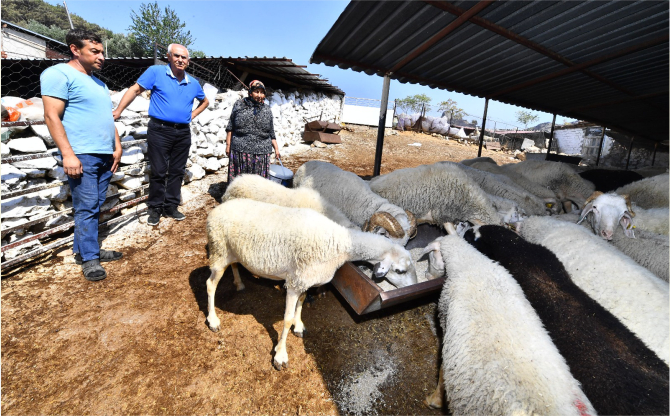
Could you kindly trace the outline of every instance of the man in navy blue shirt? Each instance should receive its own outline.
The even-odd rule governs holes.
[[[181,187],[191,144],[191,133],[189,123],[208,106],[209,102],[198,82],[187,75],[185,71],[189,62],[189,52],[183,45],[171,44],[168,48],[167,58],[170,65],[156,65],[149,67],[123,96],[118,106],[113,112],[113,119],[118,119],[125,108],[140,94],[145,90],[151,90],[149,113],[150,119],[147,136],[148,148],[147,154],[151,168],[148,203],[149,211],[148,224],[154,226],[158,224],[161,216],[171,217],[179,221],[185,219],[185,215],[178,211],[177,207],[180,202]],[[194,99],[199,100],[199,105],[192,110]]]

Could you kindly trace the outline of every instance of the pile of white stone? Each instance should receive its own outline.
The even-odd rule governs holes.
[[[34,125],[29,127],[2,128],[3,138],[10,131],[9,140],[1,144],[2,158],[39,153],[52,153],[48,157],[1,164],[1,185],[2,194],[67,180],[59,161],[56,147],[45,125]],[[226,129],[234,103],[247,95],[246,91],[229,91],[210,98],[210,106],[191,123],[192,143],[184,181],[186,183],[227,168],[229,159],[225,153]],[[340,122],[342,97],[311,91],[285,91],[268,91],[267,103],[271,108],[278,145],[289,149],[301,143],[304,123],[320,119],[335,122]],[[1,206],[2,245],[12,243],[53,227],[72,221],[71,213],[29,227],[21,228],[8,233],[3,230],[23,224],[56,212],[68,210],[72,205],[69,187],[66,183],[52,188],[11,198],[2,197]],[[140,142],[124,148],[119,171],[113,176],[108,195],[120,194],[107,200],[100,211],[108,210],[118,204],[139,197],[140,193],[132,191],[148,183],[150,170],[146,158],[147,142]],[[146,138],[149,102],[148,95],[144,94],[137,97],[122,114],[120,119],[115,124],[122,142],[137,141]],[[6,250],[2,257],[3,262],[40,247],[38,240],[25,247]],[[113,105],[117,105],[125,90],[112,94]],[[115,213],[100,218],[104,221],[119,213]],[[121,209],[121,214],[134,208]]]

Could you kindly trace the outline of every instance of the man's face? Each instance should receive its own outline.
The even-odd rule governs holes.
[[[167,55],[170,64],[173,71],[184,71],[188,65],[189,61],[189,57],[187,49],[181,46],[172,45],[172,52]]]
[[[78,48],[74,45],[70,45],[71,50],[76,58],[87,71],[100,71],[105,61],[103,44],[87,40],[83,40],[84,44],[82,48]]]

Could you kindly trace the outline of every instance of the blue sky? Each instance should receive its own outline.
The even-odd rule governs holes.
[[[240,57],[249,56],[284,57],[292,59],[296,64],[306,65],[309,72],[319,74],[344,91],[350,97],[381,99],[383,78],[327,66],[308,64],[311,54],[349,2],[332,0],[274,1],[158,1],[159,7],[169,6],[176,11],[195,39],[191,49],[202,50],[209,56],[227,56]],[[138,12],[142,1],[67,0],[69,11],[89,21],[116,32],[127,33],[132,9]],[[484,99],[418,85],[407,84],[391,81],[389,100],[416,94],[425,94],[431,97],[434,108],[440,102],[452,99],[469,114],[477,116],[480,126],[484,108]],[[515,113],[521,108],[497,102],[489,101],[487,128],[493,128],[493,120],[498,128],[508,128],[523,127],[516,119]],[[539,116],[539,122],[551,122],[552,117],[549,113],[533,112]],[[50,3],[62,5],[62,1],[46,0]],[[556,123],[561,123],[565,120],[559,116]]]

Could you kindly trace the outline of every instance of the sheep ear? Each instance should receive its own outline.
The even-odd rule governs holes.
[[[375,264],[373,268],[373,274],[374,278],[379,279],[383,279],[386,275],[390,269],[390,261],[383,260],[383,261]]]
[[[581,215],[579,220],[576,224],[580,224],[593,209],[593,201],[589,201],[584,207],[581,213]]]
[[[421,254],[422,256],[433,251],[435,251],[439,252],[440,250],[440,244],[439,239],[436,239],[436,240],[430,243],[423,249]]]
[[[625,199],[625,201],[627,206],[628,212],[629,213],[631,218],[636,216],[634,215],[636,215],[634,211],[632,210],[632,206],[631,201],[629,195],[625,194],[621,196]]]
[[[621,225],[625,235],[629,238],[635,238],[634,232],[634,228],[635,228],[632,223],[632,217],[628,211],[625,211],[620,220],[620,225]]]

